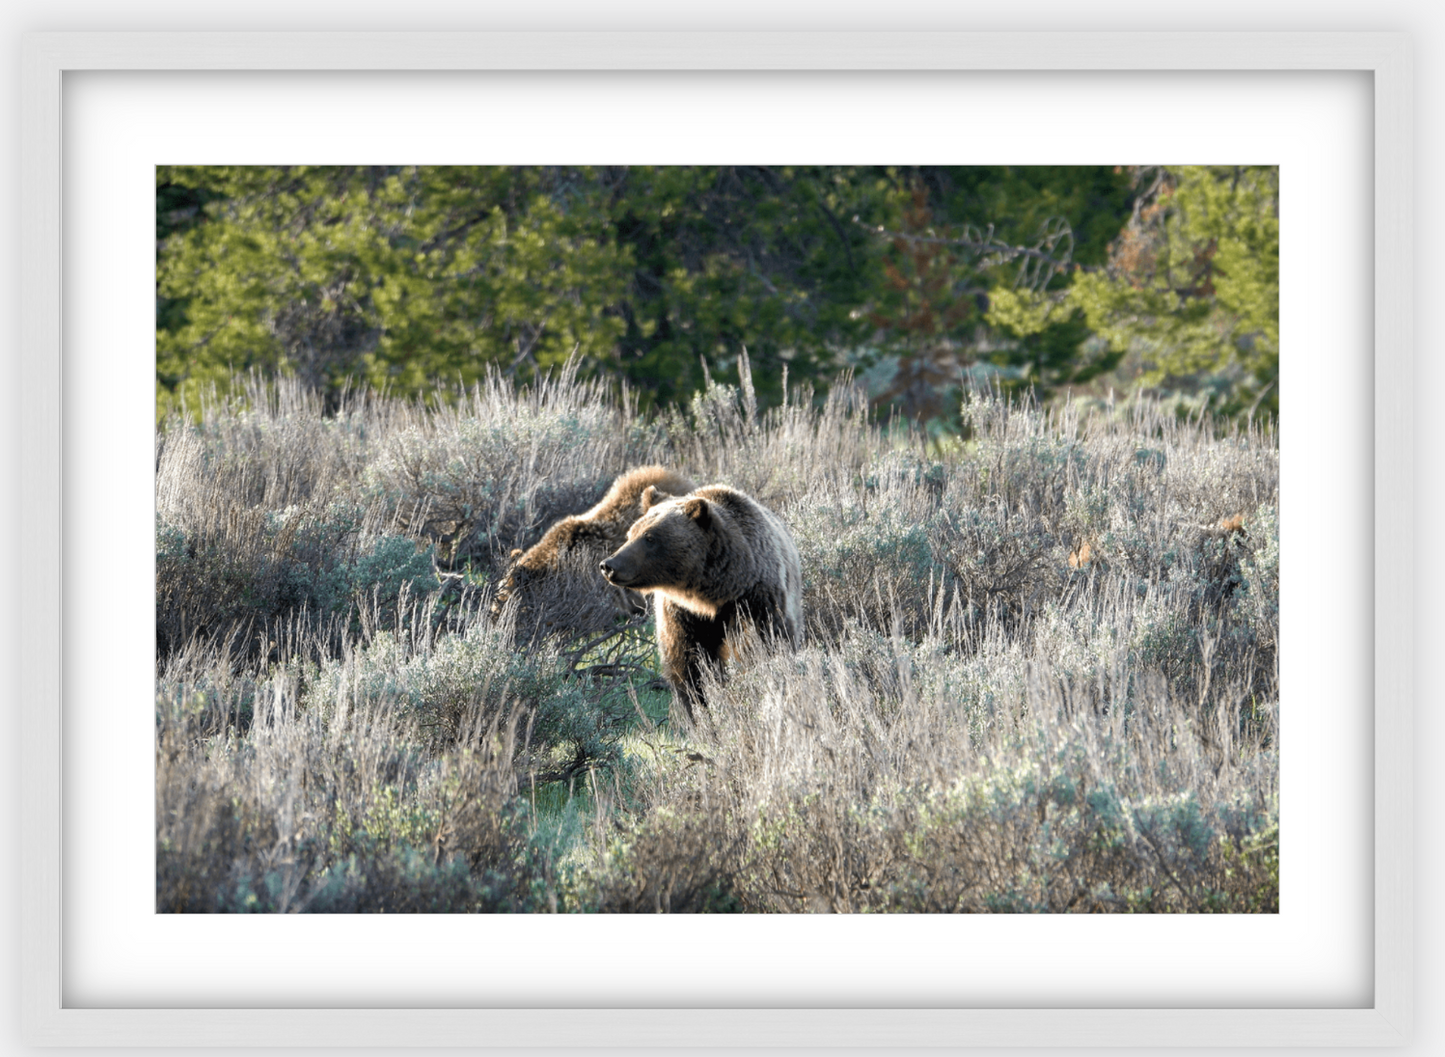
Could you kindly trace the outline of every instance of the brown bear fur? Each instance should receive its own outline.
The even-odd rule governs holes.
[[[520,610],[530,610],[529,602],[544,596],[543,581],[557,576],[564,566],[583,569],[595,577],[598,562],[625,542],[627,530],[642,512],[641,495],[650,487],[688,491],[693,485],[684,477],[658,465],[633,469],[618,477],[598,503],[583,513],[566,517],[552,525],[537,544],[525,551],[514,549],[492,609],[497,614],[508,600],[516,598]],[[610,587],[598,579],[598,587],[612,594],[616,610],[624,612],[644,612],[645,606],[640,596]],[[532,614],[550,624],[565,614]]]
[[[751,627],[765,640],[781,641],[794,648],[801,644],[803,631],[801,565],[796,545],[782,520],[750,497],[727,486],[713,485],[676,497],[648,487],[641,500],[646,513],[629,528],[626,544],[600,564],[610,584],[657,597],[657,632],[664,673],[691,718],[694,704],[705,704],[701,691],[702,673],[709,667],[720,673],[723,660],[737,654],[738,639]]]

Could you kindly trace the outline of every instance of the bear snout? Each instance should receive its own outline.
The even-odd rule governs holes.
[[[601,571],[605,579],[610,583],[617,586],[625,587],[631,580],[628,569],[624,568],[625,561],[619,561],[619,555],[615,554],[603,560],[600,564]]]

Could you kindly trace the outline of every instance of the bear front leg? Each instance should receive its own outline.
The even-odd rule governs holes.
[[[739,600],[738,609],[752,623],[760,639],[765,643],[770,641],[796,648],[801,640],[801,630],[789,613],[786,597],[782,591],[770,586],[761,585]]]
[[[657,628],[664,675],[682,704],[689,719],[695,718],[694,705],[707,707],[702,690],[702,674],[705,667],[710,667],[715,673],[720,671],[720,658],[724,637],[724,627],[721,620],[699,616],[663,598],[658,608]]]

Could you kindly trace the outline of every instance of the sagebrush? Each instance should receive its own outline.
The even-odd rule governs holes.
[[[900,423],[879,423],[846,381],[821,402],[798,390],[785,405],[760,412],[744,366],[739,389],[711,383],[687,405],[642,416],[634,400],[566,373],[520,390],[497,376],[441,408],[358,394],[333,412],[295,386],[253,383],[244,399],[214,402],[157,430],[157,909],[168,911],[1276,911],[1278,907],[1278,447],[1268,431],[1217,432],[1142,403],[1110,411],[1067,404],[1049,411],[975,391],[962,406],[963,436],[938,442]],[[621,614],[599,625],[601,577],[571,568],[536,613],[491,605],[511,549],[532,545],[556,518],[588,508],[622,470],[650,463],[748,492],[788,522],[803,558],[807,636],[798,653],[756,651],[736,661],[693,726],[669,704],[648,619]]]

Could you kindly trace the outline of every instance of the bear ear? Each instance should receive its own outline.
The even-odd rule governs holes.
[[[697,523],[698,527],[705,529],[709,526],[711,518],[710,506],[706,500],[700,497],[694,497],[687,500],[683,507],[683,512]]]
[[[513,559],[520,558],[524,552],[521,548],[515,548],[510,551],[509,557]]]
[[[656,505],[672,498],[672,496],[659,490],[654,485],[649,485],[641,495],[641,508],[644,513]]]

